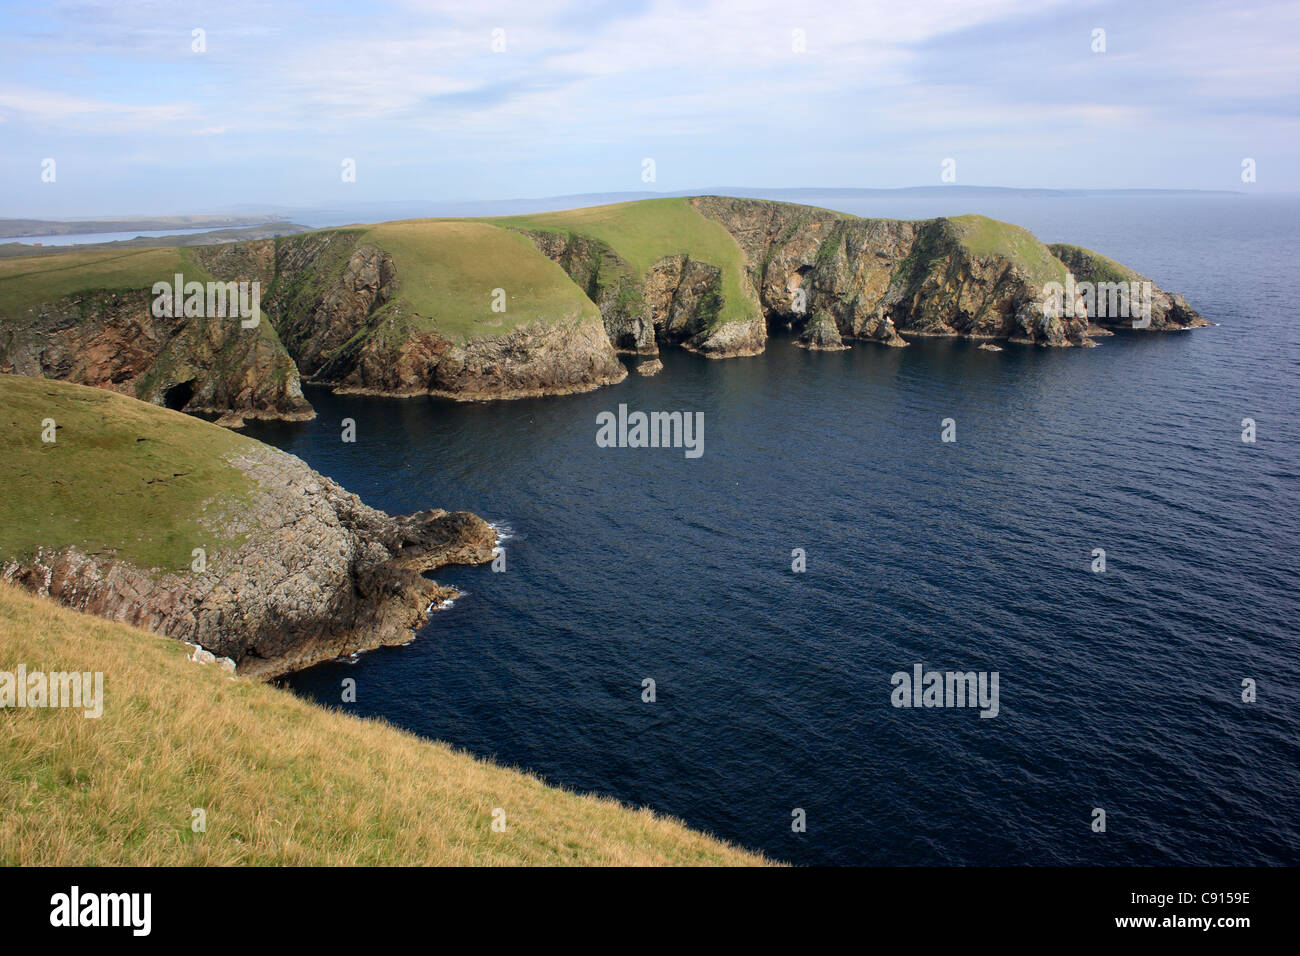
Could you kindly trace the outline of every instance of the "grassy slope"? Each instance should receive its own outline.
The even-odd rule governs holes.
[[[373,243],[394,257],[400,282],[399,301],[393,310],[415,329],[436,329],[456,341],[498,335],[539,318],[551,323],[598,319],[596,308],[560,268],[509,227],[583,235],[606,243],[641,277],[664,256],[683,254],[721,268],[724,301],[718,320],[723,322],[750,317],[759,308],[745,292],[743,252],[724,227],[700,215],[686,198],[666,198],[556,212],[479,220],[429,219],[383,223],[361,229],[360,241]],[[119,252],[89,251],[0,260],[0,317],[16,313],[34,303],[92,289],[146,288],[179,272],[200,282],[211,278],[181,247]],[[1034,282],[1064,281],[1065,269],[1048,248],[1024,228],[975,215],[950,217],[955,234],[973,255],[1000,254],[1017,262]],[[492,289],[506,289],[508,306],[505,314],[491,312]],[[1095,260],[1122,273],[1129,270],[1098,255]]]
[[[103,671],[104,716],[87,720],[78,709],[0,709],[0,865],[443,864],[736,864],[764,862],[649,812],[548,787],[529,775],[502,768],[373,721],[321,709],[271,686],[230,678],[217,668],[188,662],[183,645],[119,624],[81,615],[0,584],[0,670]],[[192,808],[205,809],[208,829],[199,835],[191,831]],[[506,810],[506,833],[490,831],[492,810]]]
[[[724,227],[700,215],[685,198],[664,198],[557,212],[491,219],[487,221],[505,226],[559,233],[577,233],[605,242],[628,263],[638,276],[644,276],[657,261],[667,256],[683,254],[721,269],[724,301],[718,320],[722,322],[749,318],[758,312],[758,305],[743,291],[744,259],[741,249]]]
[[[1055,254],[1065,255],[1071,252],[1082,254],[1090,259],[1092,268],[1090,274],[1085,277],[1077,277],[1080,281],[1109,282],[1128,282],[1142,279],[1140,274],[1128,267],[1110,258],[1086,248],[1069,244],[1057,243],[1048,247]]]
[[[948,218],[957,228],[960,239],[969,251],[976,256],[1000,255],[1017,263],[1028,275],[1032,281],[1038,284],[1054,281],[1064,283],[1067,272],[1063,264],[1053,256],[1049,248],[1025,228],[974,214]]]
[[[182,247],[165,247],[122,252],[112,251],[83,251],[14,258],[0,259],[0,318],[9,318],[38,303],[56,300],[76,293],[95,290],[129,291],[151,288],[155,282],[164,281],[171,283],[176,273],[181,273],[187,281],[207,282],[212,278]]]
[[[113,552],[141,567],[181,570],[190,566],[192,548],[204,546],[210,555],[228,542],[219,540],[201,524],[205,510],[239,503],[249,491],[248,479],[221,457],[255,444],[252,440],[186,415],[140,402],[104,390],[48,380],[0,374],[0,487],[0,559],[33,552],[37,546],[59,547],[74,545],[92,553]],[[56,443],[42,442],[42,420],[52,417],[58,426]]]
[[[537,250],[524,236],[485,223],[461,220],[411,220],[376,225],[365,232],[360,241],[371,243],[393,256],[400,284],[399,296],[423,319],[453,341],[500,335],[518,326],[542,319],[552,325],[583,320],[600,321],[597,308],[557,265]],[[492,312],[493,289],[505,289],[507,312]]]

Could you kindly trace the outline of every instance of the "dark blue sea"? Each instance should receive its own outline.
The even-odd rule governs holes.
[[[1046,241],[1069,241],[1105,252],[1178,292],[1218,327],[1181,334],[1115,336],[1094,350],[1015,347],[993,354],[958,341],[810,354],[777,337],[764,356],[716,362],[666,349],[662,373],[579,396],[473,405],[308,393],[320,415],[313,423],[252,425],[248,432],[296,454],[373,505],[397,514],[429,507],[473,510],[501,527],[507,569],[450,568],[437,576],[467,593],[404,646],[320,666],[290,679],[296,692],[539,774],[552,783],[651,807],[719,836],[795,864],[1300,864],[1300,437],[1297,266],[1300,262],[1300,200],[1250,197],[863,201],[848,212],[909,218],[976,211],[1025,225]],[[596,446],[596,416],[623,403],[631,409],[704,412],[704,453]],[[999,672],[999,715],[986,720],[974,709],[893,707],[891,675],[920,663],[928,670]],[[341,678],[357,679],[357,703],[339,704]],[[341,418],[356,419],[357,443],[339,441]],[[955,419],[956,442],[940,442],[942,419]],[[807,832],[791,832],[793,809],[806,811]],[[806,550],[806,572],[791,571],[793,549]],[[1242,442],[1244,418],[1256,421],[1257,441]],[[656,702],[642,702],[643,679],[656,681]],[[1094,808],[1106,811],[1106,832],[1093,832]],[[1106,551],[1106,572],[1092,571],[1095,548]],[[1243,680],[1255,681],[1257,700],[1243,703]]]

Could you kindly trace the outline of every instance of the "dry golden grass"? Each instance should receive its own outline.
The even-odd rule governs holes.
[[[284,691],[188,661],[183,645],[133,628],[75,613],[0,583],[0,670],[104,672],[104,712],[97,720],[71,709],[0,709],[0,863],[12,865],[295,865],[758,864],[765,861],[650,812],[549,787],[532,776],[500,767],[373,721],[319,708]],[[499,807],[506,811],[506,833],[491,832],[492,812]],[[191,832],[192,809],[206,810],[206,833]]]

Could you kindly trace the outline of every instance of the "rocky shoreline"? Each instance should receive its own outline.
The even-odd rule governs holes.
[[[494,334],[486,318],[465,338],[442,333],[437,319],[416,313],[397,262],[362,226],[187,250],[198,266],[219,280],[262,282],[266,320],[252,330],[224,320],[153,317],[144,291],[86,292],[31,306],[19,320],[0,324],[0,370],[103,387],[239,427],[246,418],[300,420],[314,416],[301,383],[325,384],[341,393],[395,396],[432,395],[466,402],[573,394],[621,382],[629,372],[618,356],[653,357],[669,346],[717,359],[758,355],[766,349],[770,329],[789,328],[807,350],[843,350],[860,341],[904,348],[910,338],[945,337],[1057,347],[1093,347],[1095,337],[1134,327],[1128,316],[1091,315],[1080,297],[1060,316],[1043,309],[1044,286],[1069,276],[1081,283],[1151,283],[1150,332],[1208,326],[1183,298],[1108,258],[1073,245],[1045,245],[1020,227],[975,216],[913,221],[857,218],[825,209],[771,201],[704,196],[687,200],[692,216],[734,239],[743,263],[739,299],[723,321],[726,282],[722,266],[680,253],[659,258],[641,275],[610,243],[581,232],[474,224],[474,229],[523,237],[517,256],[540,255],[560,268],[586,312],[534,315]],[[445,252],[435,244],[425,251],[432,261]]]
[[[265,680],[358,651],[406,643],[433,606],[460,593],[426,578],[423,573],[454,564],[481,564],[491,561],[497,532],[472,513],[434,510],[396,518],[370,507],[290,454],[260,444],[228,461],[251,479],[255,489],[251,503],[226,508],[211,530],[243,540],[237,548],[206,556],[204,568],[176,574],[145,570],[110,555],[90,554],[77,548],[47,549],[0,564],[0,578],[69,607],[197,645],[219,658],[232,658],[240,675]]]
[[[859,342],[902,348],[913,338],[965,338],[994,353],[1001,341],[1051,347],[1093,347],[1095,337],[1134,327],[1129,315],[1093,314],[1075,284],[1150,285],[1148,331],[1162,332],[1209,325],[1184,300],[1117,262],[1077,246],[1045,245],[1022,228],[976,216],[914,221],[862,219],[815,207],[746,199],[698,196],[673,209],[681,241],[718,258],[718,264],[674,253],[634,268],[615,246],[626,233],[583,234],[581,216],[564,229],[470,223],[447,232],[396,223],[396,230],[349,228],[187,250],[185,261],[222,281],[258,282],[267,292],[262,320],[249,328],[229,319],[156,316],[145,290],[85,291],[30,306],[0,322],[0,371],[94,386],[239,428],[248,418],[302,420],[315,415],[301,388],[304,381],[354,395],[430,395],[469,402],[570,394],[621,382],[629,375],[620,354],[643,376],[661,371],[660,349],[673,346],[715,359],[762,354],[772,329],[786,328],[801,349],[840,352]],[[46,549],[0,564],[0,577],[66,605],[199,645],[252,677],[269,678],[360,650],[407,642],[430,608],[456,595],[423,576],[448,564],[485,564],[493,557],[496,533],[476,515],[433,510],[396,518],[372,508],[287,453],[244,439],[241,452],[226,459],[254,488],[251,502],[228,508],[212,528],[213,540],[238,541],[189,572],[161,572],[74,547]],[[412,268],[458,254],[488,236],[496,253],[530,264],[523,274],[552,296],[517,301],[555,304],[552,315],[527,306],[508,322],[491,317],[485,287],[457,339],[411,303],[438,308],[441,299],[407,295],[394,254],[378,245],[387,241]],[[1044,307],[1044,290],[1062,279],[1067,290],[1060,313]],[[657,243],[656,255],[678,238]]]

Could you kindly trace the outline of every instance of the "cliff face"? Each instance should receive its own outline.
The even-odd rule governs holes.
[[[1053,346],[1090,344],[1087,316],[1062,317],[1043,314],[1043,284],[1065,279],[1065,267],[1027,231],[980,217],[910,221],[847,218],[828,211],[789,204],[703,196],[693,201],[698,211],[728,228],[746,254],[748,276],[769,318],[803,332],[803,342],[834,342],[820,317],[811,331],[814,317],[828,316],[842,340],[867,340],[895,346],[907,344],[902,335],[986,338]]]
[[[241,673],[267,678],[357,650],[407,642],[432,605],[457,593],[425,578],[424,573],[449,564],[476,564],[491,560],[497,535],[483,520],[466,512],[427,511],[396,518],[370,507],[293,456],[196,419],[103,391],[58,382],[0,375],[0,402],[10,413],[0,425],[8,454],[0,459],[0,481],[8,495],[0,504],[0,578],[74,608],[198,644],[220,657],[234,658]],[[57,441],[46,444],[34,426],[45,415],[58,421]]]
[[[360,650],[409,642],[412,628],[423,622],[431,606],[459,593],[425,578],[421,573],[451,564],[476,564],[491,561],[496,533],[478,517],[466,512],[429,511],[397,519],[364,505],[359,499],[292,456],[262,445],[231,460],[257,487],[249,507],[232,508],[221,518],[222,532],[244,538],[238,549],[208,556],[205,570],[180,573],[149,572],[121,559],[76,548],[40,549],[34,554],[0,562],[0,577],[66,606],[203,646],[217,656],[234,658],[240,674],[266,679]]]
[[[1208,325],[1183,299],[1105,256],[1070,245],[1046,245],[1022,228],[974,215],[915,221],[856,218],[825,209],[758,200],[700,196],[488,221],[419,220],[188,249],[184,262],[221,281],[260,281],[264,320],[254,331],[228,319],[155,319],[145,291],[85,292],[52,297],[0,322],[0,369],[101,386],[186,411],[225,416],[226,424],[248,417],[303,418],[312,415],[298,377],[342,391],[482,400],[572,393],[618,382],[627,374],[617,355],[654,356],[662,346],[680,347],[714,359],[761,354],[770,328],[789,327],[804,348],[841,349],[856,341],[903,347],[913,337],[964,337],[1049,346],[1091,346],[1095,336],[1134,327],[1132,315],[1115,313],[1114,292],[1093,294],[1093,287],[1150,283],[1148,330],[1167,331]],[[87,262],[95,281],[114,274],[119,264]],[[1059,310],[1045,307],[1048,288],[1065,289]]]
[[[718,267],[683,254],[659,258],[642,277],[605,242],[578,234],[523,230],[539,250],[557,263],[599,308],[606,333],[615,349],[626,354],[656,354],[661,343],[677,345],[713,358],[760,354],[766,342],[766,328],[756,307],[750,321],[719,323],[718,319],[723,297],[723,272]]]
[[[264,317],[258,328],[243,329],[238,318],[155,317],[151,312],[152,296],[147,290],[77,294],[28,308],[19,321],[0,322],[0,372],[47,377],[104,388],[191,413],[279,419],[309,419],[315,414],[301,392],[298,370]]]
[[[572,233],[566,234],[533,230],[526,230],[525,234],[543,254],[559,265],[570,278],[599,309],[604,327],[613,347],[620,353],[641,354],[657,352],[655,324],[644,314],[642,289],[628,264],[619,257],[608,244],[592,238]]]

